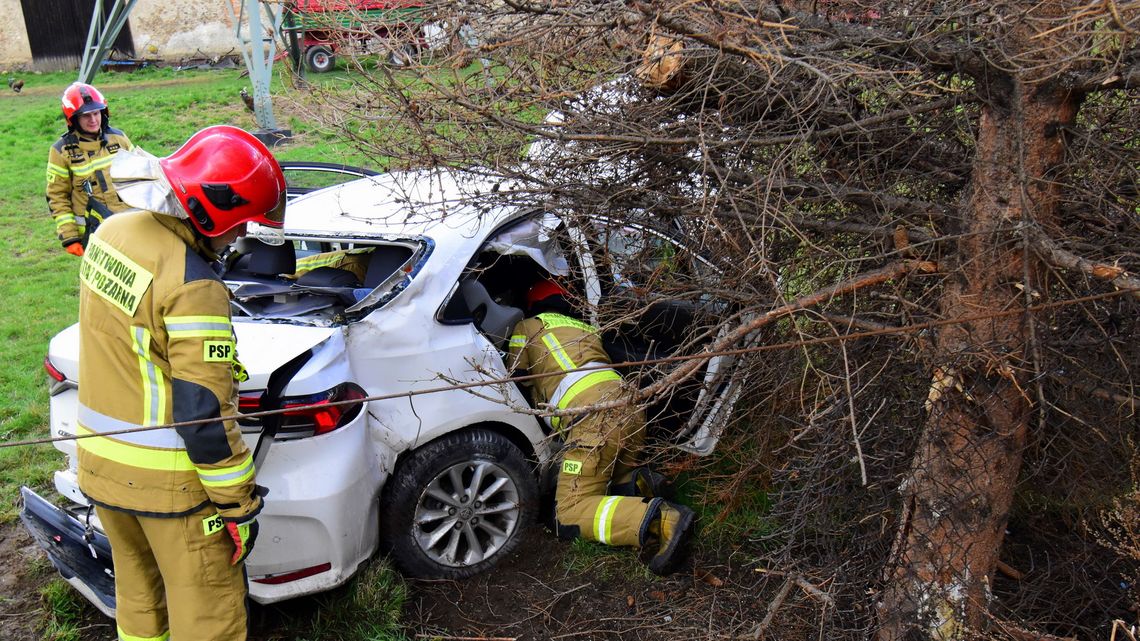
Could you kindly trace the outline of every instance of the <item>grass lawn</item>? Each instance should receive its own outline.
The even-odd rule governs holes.
[[[69,73],[20,75],[26,82],[22,92],[0,91],[0,145],[7,151],[0,155],[0,279],[1,325],[4,367],[0,368],[0,443],[47,436],[48,400],[42,363],[50,337],[77,319],[78,260],[60,248],[45,202],[45,171],[48,149],[65,130],[59,96],[76,75]],[[237,70],[187,71],[156,69],[124,74],[101,74],[94,82],[108,100],[111,125],[123,130],[133,143],[160,157],[171,153],[194,132],[208,125],[229,124],[253,131],[257,125],[238,97],[240,89],[251,85]],[[16,448],[0,448],[0,525],[16,518],[15,498],[22,483],[43,491],[50,489],[51,472],[62,464],[62,455],[48,444]],[[306,160],[366,164],[334,139],[287,115],[288,89],[278,79],[272,88],[279,126],[293,129],[295,140],[274,150],[282,160]],[[316,82],[337,82],[341,74],[320,75]]]

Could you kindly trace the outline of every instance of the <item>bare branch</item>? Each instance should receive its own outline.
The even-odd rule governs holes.
[[[1039,228],[1035,226],[1025,228],[1025,232],[1037,253],[1055,267],[1077,270],[1096,279],[1109,282],[1121,289],[1128,289],[1135,290],[1140,289],[1140,279],[1132,276],[1119,266],[1100,263],[1083,258],[1061,248]],[[1133,296],[1140,298],[1140,291],[1132,291]]]

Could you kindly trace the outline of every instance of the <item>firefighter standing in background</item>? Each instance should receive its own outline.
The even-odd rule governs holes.
[[[657,546],[649,563],[649,569],[660,576],[675,571],[685,556],[695,517],[691,509],[661,498],[660,477],[638,463],[645,436],[645,415],[632,401],[615,408],[550,417],[550,424],[567,443],[557,480],[555,515],[557,532],[560,538],[580,537],[615,546]],[[526,298],[531,317],[519,322],[511,336],[508,357],[513,370],[526,370],[529,374],[566,373],[538,378],[529,383],[535,405],[546,404],[553,409],[576,408],[630,398],[619,374],[611,368],[571,371],[579,368],[612,363],[595,328],[571,316],[564,289],[547,279],[532,286]]]
[[[82,257],[87,238],[104,218],[128,208],[117,195],[111,183],[108,170],[114,156],[119,150],[129,150],[133,147],[124,132],[110,127],[106,100],[96,88],[87,84],[76,82],[69,86],[62,95],[62,110],[69,129],[50,148],[47,169],[47,199],[58,237],[67,252]]]
[[[118,160],[151,163],[152,180],[142,181],[135,165],[134,183],[121,185],[120,195],[138,209],[107,219],[90,239],[80,267],[80,354],[78,434],[97,434],[139,426],[198,420],[191,426],[80,439],[78,443],[79,487],[93,504],[113,549],[118,639],[126,641],[177,639],[232,641],[246,639],[246,583],[243,561],[253,547],[265,492],[255,485],[253,459],[234,421],[220,418],[237,414],[237,382],[245,373],[236,359],[227,288],[210,267],[219,250],[246,232],[247,221],[279,229],[283,219],[286,183],[280,167],[265,146],[248,133],[234,127],[216,126],[199,131],[171,156],[161,159],[125,151]]]

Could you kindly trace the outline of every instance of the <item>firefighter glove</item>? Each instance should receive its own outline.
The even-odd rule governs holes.
[[[65,249],[68,253],[78,257],[82,257],[84,253],[84,248],[80,242],[73,242],[73,243],[66,245]]]
[[[226,522],[225,527],[235,546],[235,551],[231,559],[231,565],[236,565],[246,559],[253,548],[259,529],[256,519],[250,519],[243,522]]]

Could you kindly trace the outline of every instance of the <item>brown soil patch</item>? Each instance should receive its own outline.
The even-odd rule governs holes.
[[[36,623],[43,617],[39,602],[38,589],[54,574],[54,569],[45,566],[46,560],[42,559],[40,551],[18,521],[0,526],[0,641],[29,641],[40,638],[36,631]]]
[[[699,550],[684,571],[665,578],[648,576],[622,555],[600,556],[587,567],[569,572],[566,568],[572,545],[556,540],[551,534],[536,527],[521,547],[494,571],[463,581],[409,581],[410,594],[403,618],[409,638],[473,638],[530,641],[569,639],[674,640],[747,635],[765,615],[765,601],[757,596],[759,576],[749,568],[703,558]],[[18,522],[0,526],[0,591],[0,641],[30,641],[42,638],[37,630],[44,617],[37,590],[56,575]],[[253,641],[285,638],[274,607],[254,607],[251,613]],[[83,641],[105,641],[113,636],[113,624],[90,606],[84,616]],[[309,598],[293,602],[297,610],[310,610]]]

